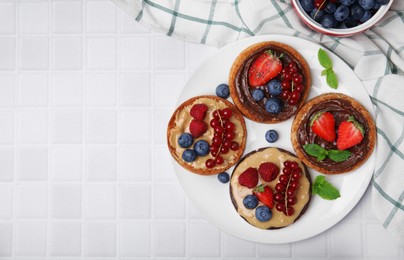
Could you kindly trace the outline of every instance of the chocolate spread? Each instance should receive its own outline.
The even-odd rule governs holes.
[[[304,100],[300,99],[297,105],[292,106],[283,100],[281,100],[283,106],[282,111],[278,114],[271,114],[265,110],[265,103],[267,99],[271,97],[265,85],[260,87],[264,92],[265,96],[262,100],[258,102],[253,99],[252,95],[252,91],[254,88],[249,87],[248,80],[248,74],[250,67],[255,60],[263,53],[268,50],[272,50],[276,56],[284,55],[281,59],[280,59],[284,68],[290,61],[294,61],[298,65],[299,71],[302,71],[302,66],[297,59],[294,58],[292,54],[291,54],[285,50],[275,46],[265,46],[262,48],[257,50],[250,55],[241,68],[237,73],[235,85],[237,90],[237,94],[240,100],[246,108],[247,107],[251,111],[255,112],[254,114],[261,119],[266,120],[274,118],[277,118],[281,121],[285,120],[289,118],[295,114],[297,109]],[[301,73],[303,77],[303,84],[305,85],[306,80],[305,75]],[[281,75],[279,75],[275,78],[281,80]]]
[[[305,153],[306,158],[314,164],[322,168],[334,171],[343,171],[351,168],[360,161],[362,161],[367,151],[367,144],[369,140],[369,135],[367,134],[369,131],[369,126],[364,116],[353,107],[350,102],[340,99],[335,99],[331,100],[328,100],[318,104],[313,105],[301,121],[303,122],[298,129],[298,138],[300,147],[303,151],[303,145],[315,143],[323,147],[328,150],[333,149],[337,149],[335,140],[334,143],[328,142],[319,137],[311,131],[310,122],[313,116],[319,112],[329,112],[334,115],[336,131],[341,122],[347,120],[352,115],[364,128],[365,133],[364,138],[361,143],[348,149],[352,154],[346,161],[337,163],[327,158],[322,161],[317,161],[316,158]]]

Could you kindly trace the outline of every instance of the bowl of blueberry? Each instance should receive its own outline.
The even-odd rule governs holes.
[[[307,26],[318,32],[331,36],[346,37],[365,31],[378,22],[386,13],[389,9],[393,1],[394,0],[292,0],[292,4],[297,14]]]

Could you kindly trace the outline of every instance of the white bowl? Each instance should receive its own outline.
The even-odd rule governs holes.
[[[326,28],[322,27],[319,23],[313,20],[305,11],[302,7],[299,0],[291,0],[294,9],[303,22],[312,29],[316,31],[327,35],[341,37],[348,37],[365,31],[370,28],[383,18],[386,13],[389,9],[393,1],[392,0],[386,5],[382,5],[378,11],[367,21],[354,27],[350,28]]]

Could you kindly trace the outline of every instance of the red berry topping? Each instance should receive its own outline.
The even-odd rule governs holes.
[[[241,173],[238,179],[240,185],[250,188],[253,188],[257,186],[258,182],[258,173],[257,169],[251,167],[247,169],[242,173]]]
[[[231,150],[235,151],[239,149],[239,144],[238,143],[233,141],[230,147]]]
[[[213,168],[215,165],[215,160],[211,159],[209,159],[205,162],[205,166],[208,168]]]
[[[281,94],[281,98],[285,100],[288,100],[290,96],[290,92],[287,90],[283,90]]]
[[[364,129],[362,125],[358,122],[356,121],[354,117],[351,116],[347,121],[344,121],[339,125],[338,130],[337,149],[342,150],[348,149],[358,144],[363,140],[364,136]]]
[[[272,51],[266,51],[259,55],[258,57],[252,64],[249,70],[248,74],[248,78],[250,86],[253,87],[261,86],[277,76],[281,72],[282,68],[282,64],[279,58],[275,56]]]
[[[274,194],[274,201],[279,202],[284,202],[285,199],[283,194],[279,192],[278,192]]]
[[[204,104],[197,104],[193,105],[190,111],[190,114],[194,119],[199,120],[203,120],[208,109],[208,107]]]
[[[221,110],[223,118],[228,119],[231,117],[233,112],[232,111],[230,108],[223,108],[225,109]]]
[[[273,193],[269,186],[265,185],[266,184],[261,184],[253,190],[253,194],[257,197],[260,202],[272,209],[274,205]]]
[[[333,115],[329,112],[320,112],[316,114],[315,114],[310,123],[312,131],[318,136],[323,139],[329,142],[333,142],[334,141],[336,137],[335,126],[335,120]]]
[[[207,130],[207,126],[204,122],[199,120],[193,119],[190,124],[189,128],[191,135],[195,138],[197,138],[203,135]]]
[[[282,88],[284,91],[287,90],[291,90],[291,82],[285,79],[286,80],[284,80],[281,82]]]
[[[219,156],[218,155],[215,159],[215,164],[218,165],[223,164],[224,160],[223,157]]]
[[[281,211],[279,212],[283,212],[285,209],[285,204],[281,203],[277,203],[276,206],[276,210]]]
[[[266,163],[261,163],[258,169],[258,172],[263,180],[267,182],[270,182],[276,178],[279,172],[279,170],[278,166],[271,162],[264,162]]]
[[[286,216],[290,216],[293,215],[294,211],[294,209],[295,208],[291,207],[288,206],[283,212]]]

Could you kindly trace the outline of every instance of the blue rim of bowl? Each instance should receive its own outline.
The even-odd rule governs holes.
[[[307,26],[316,31],[330,36],[347,37],[366,31],[382,19],[382,17],[386,14],[393,2],[392,0],[386,5],[381,6],[379,10],[366,22],[357,26],[350,28],[340,28],[342,29],[336,28],[326,29],[322,27],[319,23],[315,22],[303,9],[299,1],[300,0],[292,0],[292,5],[295,11],[299,17]]]

